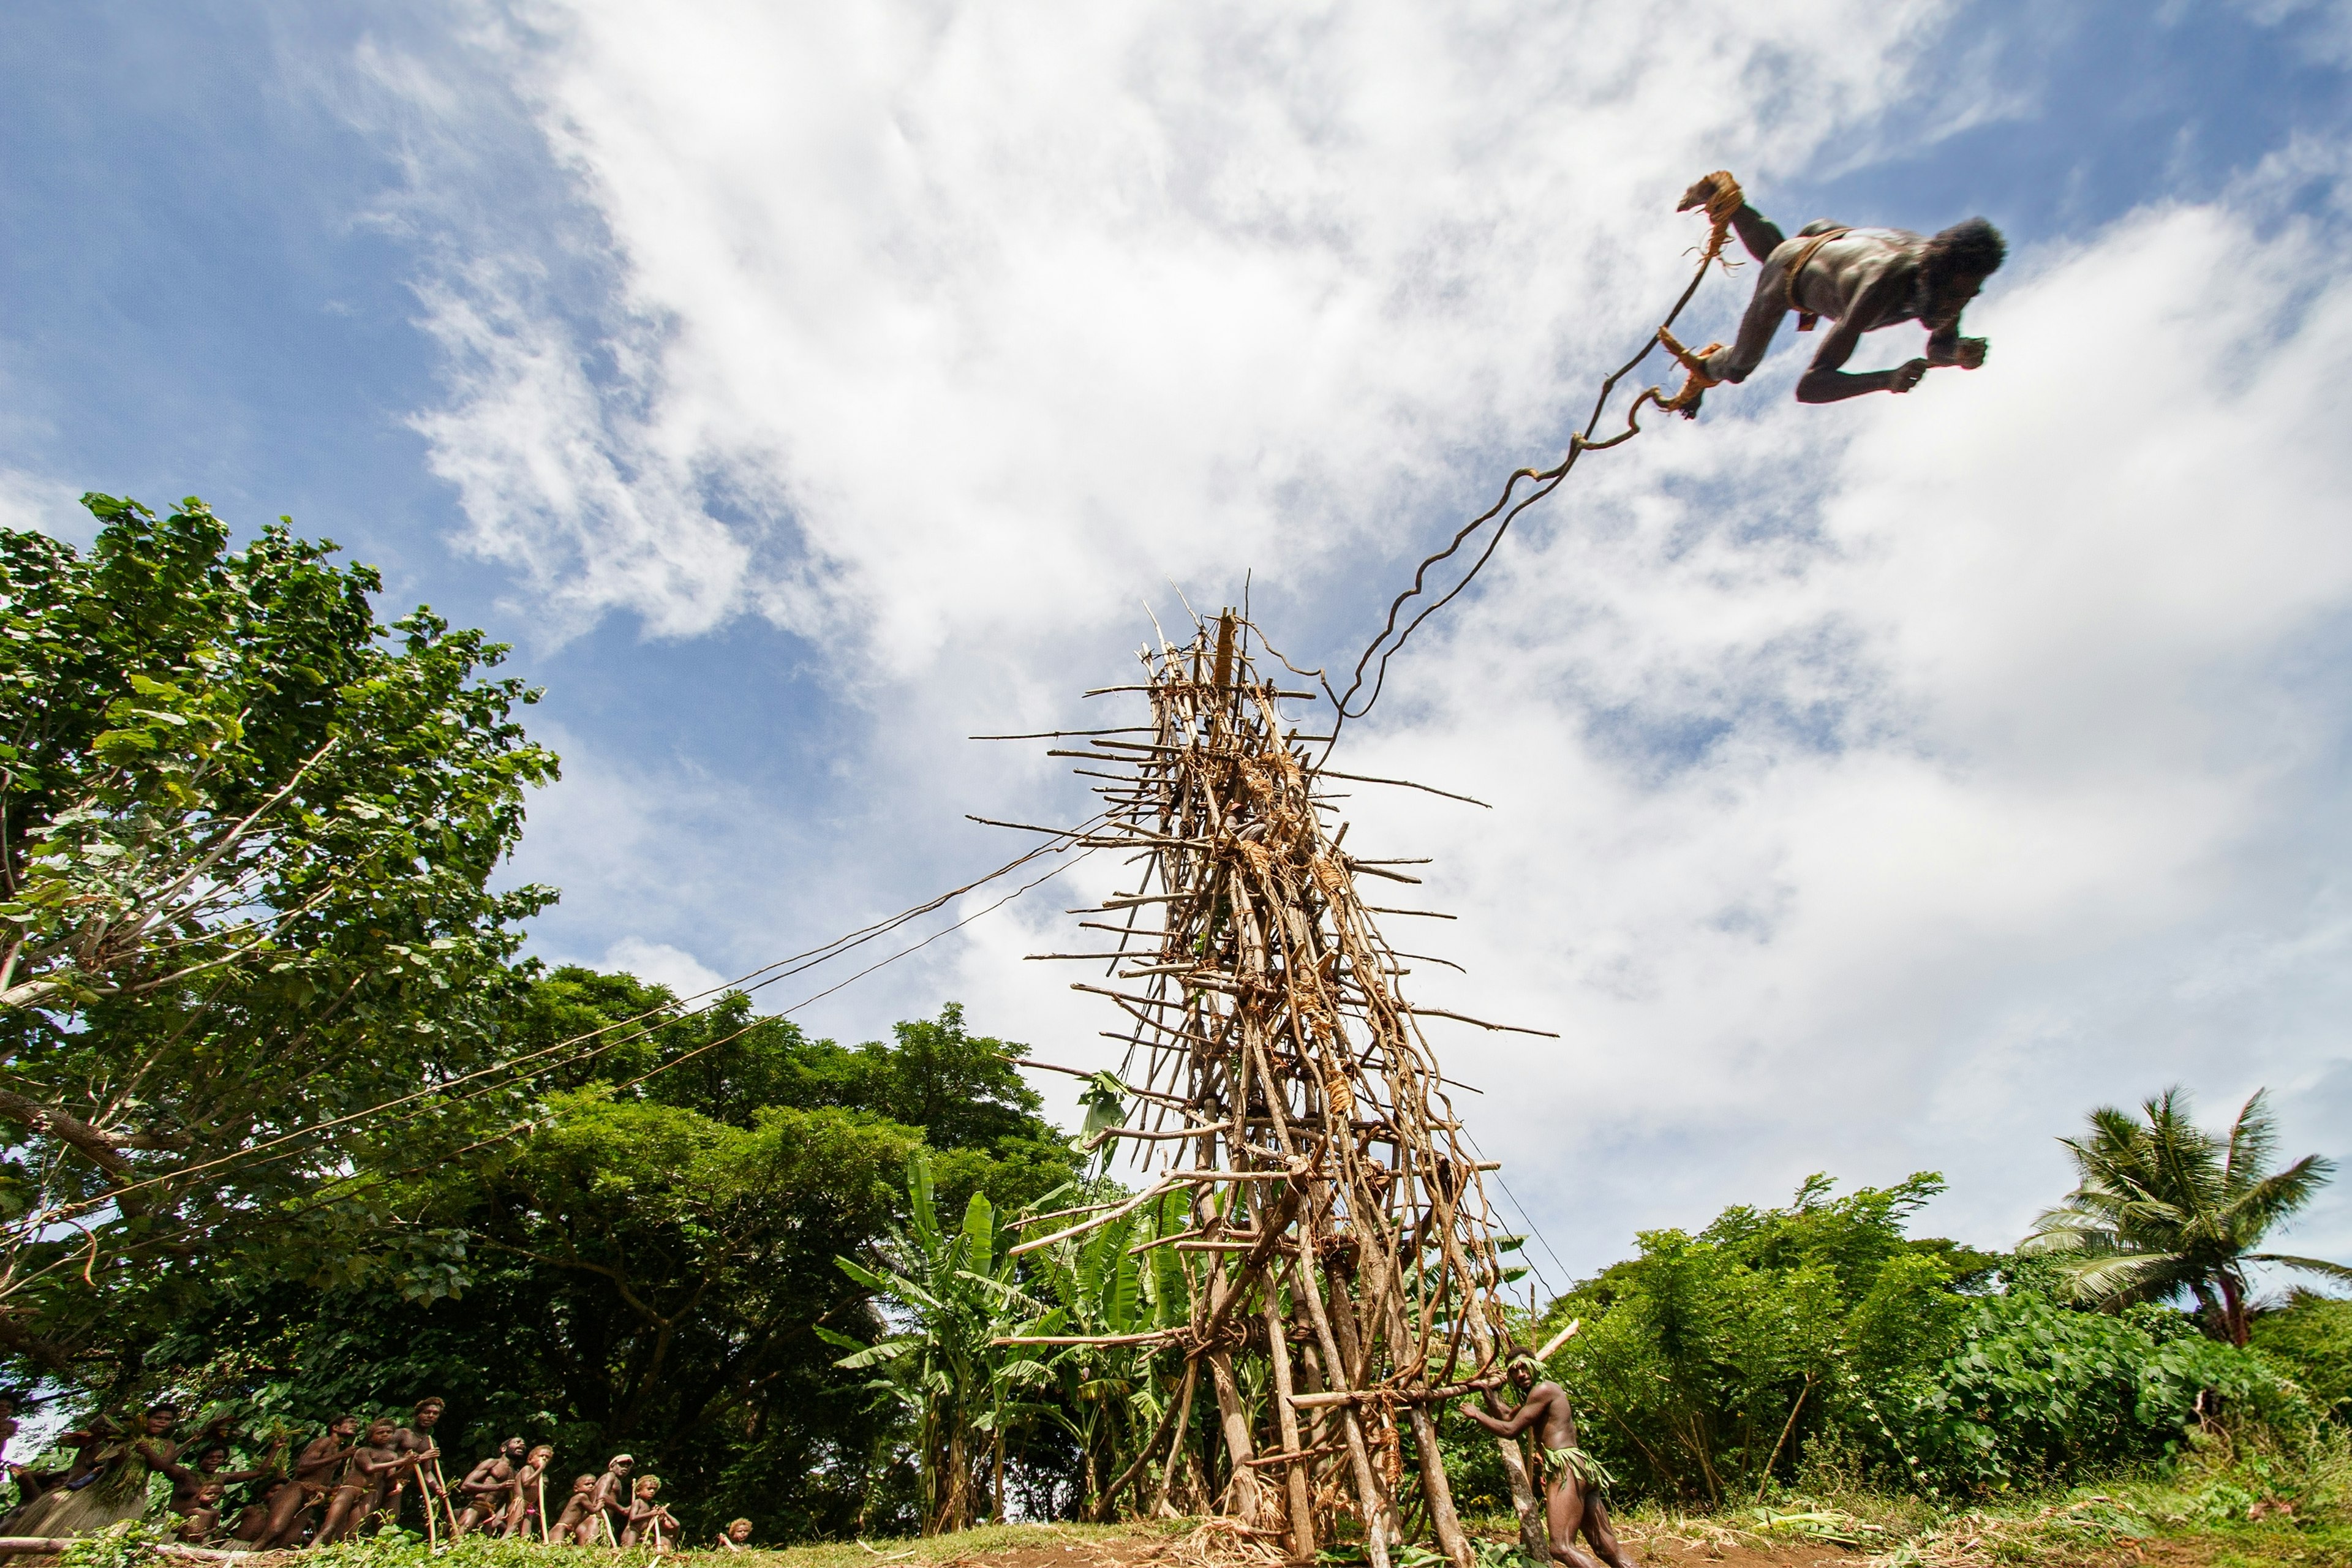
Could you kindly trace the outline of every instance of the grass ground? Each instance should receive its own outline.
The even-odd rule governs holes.
[[[1762,1506],[1693,1513],[1635,1504],[1618,1517],[1618,1534],[1643,1568],[2352,1568],[2352,1454],[2294,1464],[2271,1454],[2194,1454],[2169,1475],[1957,1507],[1837,1484],[1770,1497]],[[1223,1538],[1192,1520],[1104,1526],[1050,1524],[992,1526],[930,1539],[825,1543],[735,1554],[690,1552],[705,1568],[1218,1568],[1239,1558],[1217,1549]],[[579,1550],[472,1541],[434,1558],[420,1542],[379,1538],[315,1552],[271,1555],[286,1568],[585,1568]],[[139,1541],[94,1538],[67,1555],[60,1568],[163,1568]],[[1470,1521],[1485,1568],[1530,1568],[1517,1554],[1511,1520]],[[654,1568],[656,1553],[592,1554],[611,1568]],[[1408,1547],[1398,1568],[1444,1568],[1433,1554]]]

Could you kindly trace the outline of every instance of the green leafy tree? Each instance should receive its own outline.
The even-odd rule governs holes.
[[[869,1386],[917,1423],[926,1534],[960,1531],[971,1523],[982,1438],[989,1451],[994,1515],[1003,1519],[1005,1443],[1016,1422],[1045,1414],[1029,1394],[1050,1380],[1036,1349],[996,1343],[1001,1337],[1055,1333],[1063,1317],[1059,1309],[1046,1309],[1022,1290],[1010,1248],[1016,1237],[998,1222],[997,1211],[983,1194],[972,1194],[958,1228],[940,1225],[929,1159],[919,1149],[908,1157],[908,1220],[873,1247],[874,1266],[845,1257],[835,1260],[842,1273],[891,1303],[900,1316],[892,1331],[869,1345],[830,1330],[819,1330],[829,1342],[849,1352],[836,1365],[877,1373]]]
[[[1854,1430],[1884,1444],[1885,1395],[1952,1344],[1966,1304],[1951,1287],[1988,1261],[1943,1241],[1906,1238],[1906,1221],[1943,1185],[1930,1173],[1837,1197],[1826,1177],[1810,1178],[1785,1209],[1730,1208],[1696,1236],[1672,1229],[1642,1233],[1639,1254],[1550,1304],[1545,1332],[1581,1317],[1585,1326],[1552,1363],[1585,1413],[1583,1438],[1635,1491],[1711,1501],[1759,1492],[1772,1476],[1790,1473],[1807,1435],[1830,1427]]]
[[[1059,1302],[1069,1334],[1102,1337],[1136,1335],[1170,1328],[1189,1318],[1191,1297],[1180,1255],[1169,1247],[1146,1246],[1155,1238],[1189,1228],[1190,1195],[1172,1193],[1150,1205],[1034,1255],[1044,1290]],[[1091,1503],[1094,1518],[1106,1518],[1118,1502],[1110,1485],[1132,1468],[1173,1397],[1182,1362],[1161,1347],[1080,1343],[1061,1349],[1047,1363],[1056,1382],[1051,1414],[1078,1448],[1078,1496]],[[1126,1194],[1113,1184],[1100,1181],[1071,1187],[1067,1194],[1081,1205],[1113,1201]]]
[[[2250,1336],[2250,1344],[2294,1379],[2316,1405],[2340,1418],[2352,1414],[2352,1300],[2326,1297],[2305,1289],[2295,1289],[2284,1307],[2255,1315]]]
[[[951,1171],[956,1205],[981,1191],[1000,1209],[1071,1179],[1077,1157],[1047,1124],[1024,1111],[1003,1062],[1020,1047],[971,1035],[954,1014],[962,1096],[1013,1108],[1009,1121],[962,1107],[938,1130],[890,1120],[908,1078],[889,1058],[914,1027],[877,1045],[844,1047],[728,997],[690,1015],[665,990],[625,976],[565,967],[538,977],[500,1026],[524,1054],[572,1040],[541,1080],[554,1084],[530,1132],[410,1175],[384,1190],[406,1233],[455,1238],[408,1266],[442,1290],[436,1298],[385,1269],[259,1268],[223,1279],[156,1344],[120,1343],[143,1376],[266,1421],[317,1422],[342,1406],[446,1396],[448,1449],[479,1458],[515,1433],[555,1443],[562,1481],[624,1449],[661,1477],[690,1534],[699,1538],[737,1514],[751,1517],[763,1541],[808,1540],[919,1526],[913,1426],[841,1373],[819,1327],[869,1343],[889,1332],[887,1304],[838,1271],[836,1255],[866,1256],[904,1215],[906,1155],[924,1145],[941,1192]],[[1003,1390],[1016,1432],[1026,1391]]]
[[[2305,1206],[2333,1176],[2333,1163],[2313,1154],[2276,1170],[2277,1135],[2263,1090],[2248,1099],[2225,1136],[2196,1127],[2186,1091],[2176,1087],[2143,1103],[2140,1117],[2110,1106],[2093,1110],[2086,1137],[2061,1139],[2075,1164],[2078,1185],[2063,1205],[2044,1212],[2019,1250],[2054,1257],[2075,1300],[2099,1307],[2191,1297],[2209,1332],[2237,1346],[2247,1344],[2250,1326],[2248,1264],[2267,1264],[2352,1281],[2352,1268],[2323,1259],[2259,1250],[2265,1237]]]
[[[517,680],[480,679],[504,650],[421,609],[386,627],[370,607],[379,577],[276,525],[236,552],[223,523],[194,499],[161,519],[136,502],[92,494],[84,502],[103,526],[87,556],[46,535],[0,531],[0,1344],[59,1375],[125,1321],[168,1321],[224,1258],[353,1256],[395,1223],[352,1180],[459,1147],[513,1117],[518,1096],[426,1097],[394,1124],[359,1113],[497,1063],[506,1044],[498,1018],[515,990],[516,924],[553,897],[539,887],[492,892],[488,879],[520,832],[525,789],[555,777],[553,754],[528,742],[513,714],[537,696]]]

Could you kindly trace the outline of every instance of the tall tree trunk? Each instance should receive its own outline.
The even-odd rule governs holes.
[[[2224,1329],[2233,1345],[2242,1348],[2249,1342],[2250,1326],[2242,1286],[2232,1272],[2225,1270],[2219,1277],[2222,1298]]]
[[[971,1485],[971,1461],[962,1424],[951,1418],[946,1469],[946,1490],[940,1505],[939,1524],[933,1533],[947,1533],[962,1531],[968,1525]]]

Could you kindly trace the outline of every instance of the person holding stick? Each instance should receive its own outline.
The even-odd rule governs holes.
[[[504,1441],[498,1453],[479,1462],[460,1480],[458,1491],[465,1499],[465,1508],[452,1519],[452,1542],[494,1519],[502,1519],[508,1512],[516,1495],[515,1480],[522,1467],[527,1450],[525,1440],[518,1435]]]
[[[599,1479],[593,1474],[583,1474],[576,1478],[561,1515],[554,1521],[551,1539],[555,1543],[585,1545],[593,1544],[596,1539],[595,1496]]]
[[[746,1550],[753,1529],[752,1521],[746,1518],[740,1518],[731,1521],[716,1538],[716,1545],[719,1550],[730,1552],[740,1552]]]
[[[544,1476],[555,1450],[550,1445],[541,1445],[530,1448],[515,1478],[507,1509],[499,1531],[502,1538],[530,1539],[535,1532],[543,1544],[550,1539],[546,1522]]]
[[[627,1510],[633,1495],[628,1479],[635,1464],[633,1457],[625,1453],[614,1456],[608,1462],[607,1470],[595,1481],[592,1502],[593,1518],[582,1525],[581,1545],[595,1544],[601,1539],[604,1544],[617,1545],[627,1521]]]
[[[1514,1439],[1533,1427],[1537,1432],[1546,1492],[1550,1558],[1570,1568],[1600,1568],[1594,1558],[1575,1545],[1580,1531],[1611,1568],[1634,1568],[1611,1528],[1603,1495],[1612,1479],[1599,1462],[1579,1446],[1577,1429],[1569,1398],[1559,1384],[1540,1378],[1540,1358],[1523,1345],[1512,1344],[1505,1352],[1508,1378],[1520,1393],[1520,1404],[1509,1416],[1494,1417],[1475,1404],[1465,1404],[1464,1413],[1498,1436]],[[1565,1334],[1546,1349],[1556,1349]]]
[[[436,1506],[436,1496],[442,1511],[447,1512],[446,1487],[438,1466],[439,1452],[432,1433],[445,1412],[446,1401],[437,1396],[428,1396],[414,1405],[411,1426],[397,1429],[394,1439],[395,1450],[413,1460],[408,1470],[415,1475],[425,1511],[427,1540],[437,1546],[439,1532]],[[391,1523],[400,1524],[408,1474],[404,1473],[394,1481],[388,1509]],[[454,1530],[456,1517],[448,1515]]]
[[[361,1424],[356,1415],[337,1415],[321,1436],[306,1445],[295,1457],[289,1482],[268,1500],[268,1513],[257,1544],[265,1551],[299,1546],[311,1510],[326,1500],[337,1486],[334,1473],[357,1453]]]
[[[414,1455],[404,1454],[395,1444],[397,1427],[389,1418],[379,1418],[368,1426],[363,1441],[352,1449],[340,1482],[327,1504],[326,1513],[310,1544],[329,1545],[354,1534],[362,1521],[384,1507],[387,1488],[414,1469],[418,1458]]]
[[[679,1522],[656,1500],[661,1483],[657,1477],[647,1475],[635,1480],[625,1517],[626,1521],[618,1544],[625,1549],[649,1539],[657,1552],[665,1549],[667,1540],[675,1537]]]

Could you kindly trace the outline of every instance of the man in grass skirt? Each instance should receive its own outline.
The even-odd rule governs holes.
[[[1540,1363],[1526,1346],[1514,1344],[1507,1350],[1507,1375],[1521,1395],[1517,1408],[1508,1417],[1494,1417],[1473,1403],[1464,1405],[1465,1413],[1499,1436],[1514,1439],[1532,1428],[1537,1432],[1546,1493],[1550,1557],[1570,1568],[1600,1568],[1600,1563],[1575,1543],[1580,1531],[1610,1568],[1634,1568],[1610,1527],[1603,1494],[1612,1479],[1597,1460],[1579,1446],[1575,1422],[1567,1394],[1559,1384],[1540,1378]]]

